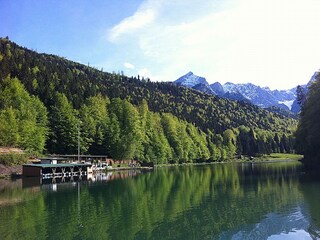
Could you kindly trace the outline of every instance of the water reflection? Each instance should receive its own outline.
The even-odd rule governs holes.
[[[300,176],[300,180],[301,184],[300,189],[304,196],[304,199],[308,206],[310,214],[311,219],[310,224],[309,231],[314,237],[315,240],[316,238],[320,239],[320,210],[319,206],[320,200],[320,190],[319,192],[320,181],[319,172],[309,172],[305,174]]]
[[[299,233],[296,239],[300,239],[300,237],[304,236],[302,239],[306,239],[311,239],[310,234],[304,230],[309,228],[309,220],[305,217],[309,215],[307,214],[305,205],[301,205],[292,209],[284,214],[278,213],[270,213],[265,216],[259,223],[246,225],[239,228],[234,229],[221,233],[218,239],[267,239],[269,238],[274,239],[276,236],[284,238],[286,236],[294,236],[297,232]]]
[[[15,187],[9,188],[0,182],[0,212],[0,239],[123,239],[244,239],[262,239],[286,236],[306,236],[315,238],[319,236],[319,212],[316,204],[320,202],[319,195],[313,191],[320,188],[319,180],[306,179],[300,165],[294,162],[287,163],[251,164],[217,164],[206,166],[197,166],[162,168],[157,169],[153,172],[125,172],[93,176],[85,180],[73,182],[37,184],[14,183]],[[3,199],[11,204],[1,205]]]
[[[6,179],[0,179],[0,206],[11,205],[30,199],[37,196],[36,192],[43,191],[54,191],[54,192],[71,188],[76,188],[79,183],[87,185],[97,182],[106,182],[114,180],[134,177],[142,173],[142,170],[129,170],[125,171],[117,171],[104,173],[102,172],[94,174],[90,174],[86,176],[78,177],[80,176],[66,177],[49,178],[43,179],[38,177],[34,177],[22,178],[12,180]]]

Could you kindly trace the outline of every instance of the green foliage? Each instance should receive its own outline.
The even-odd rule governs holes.
[[[131,104],[127,101],[118,99],[112,99],[110,105],[111,118],[110,131],[111,134],[110,139],[111,147],[110,152],[113,158],[118,159],[132,159],[141,141],[141,134],[139,123],[139,115],[137,109]]]
[[[8,77],[1,80],[0,85],[0,145],[7,146],[21,147],[29,151],[40,152],[44,149],[48,130],[47,127],[47,110],[41,101],[36,96],[30,96],[18,79]]]
[[[163,127],[161,123],[161,115],[149,112],[146,125],[146,130],[147,140],[144,145],[144,161],[158,163],[156,164],[167,163],[173,158],[173,154],[172,149],[164,132]]]
[[[252,223],[264,222],[270,212],[280,212],[291,217],[292,206],[297,206],[307,197],[306,207],[310,210],[310,226],[308,231],[312,232],[319,227],[319,185],[316,180],[306,179],[306,174],[297,174],[299,166],[296,162],[290,163],[286,162],[281,164],[257,164],[253,167],[249,164],[216,164],[206,167],[192,166],[180,168],[175,167],[158,169],[151,174],[143,174],[133,177],[127,172],[128,179],[97,184],[80,184],[74,187],[59,189],[55,192],[49,191],[37,191],[33,188],[22,188],[15,185],[11,188],[1,192],[0,199],[1,204],[0,219],[0,235],[7,239],[45,239],[49,237],[54,239],[199,239],[226,238],[245,226],[247,235],[240,236],[251,236],[250,227],[256,227]],[[260,231],[254,237],[261,240]],[[225,237],[225,232],[232,232]],[[57,219],[62,223],[57,225]],[[127,173],[123,172],[121,178]]]
[[[313,162],[315,160],[318,164],[320,155],[320,140],[319,136],[320,128],[320,104],[319,106],[320,98],[320,78],[319,73],[316,77],[316,81],[312,83],[309,89],[308,93],[306,97],[303,101],[304,101],[301,111],[300,116],[300,120],[296,134],[296,145],[298,152],[305,156],[307,161]]]
[[[224,131],[223,136],[223,141],[226,148],[227,159],[232,159],[236,153],[236,136],[232,130],[228,129],[229,130]]]
[[[0,145],[5,146],[17,146],[19,142],[20,137],[19,132],[18,123],[17,121],[15,112],[12,107],[10,107],[6,109],[2,109],[0,113]]]
[[[77,110],[84,103],[87,98],[95,96],[99,94],[113,98],[129,99],[132,104],[137,105],[141,103],[144,98],[147,101],[149,109],[154,112],[166,113],[170,113],[182,120],[192,123],[204,131],[210,129],[221,134],[226,130],[236,128],[243,125],[253,129],[258,128],[274,132],[290,134],[296,125],[296,120],[264,110],[248,103],[233,101],[202,93],[195,90],[176,86],[169,83],[142,81],[133,77],[129,78],[120,74],[108,73],[52,55],[40,54],[21,47],[7,40],[1,39],[0,52],[5,56],[0,67],[0,76],[4,77],[8,75],[22,79],[25,86],[31,94],[37,94],[47,107],[52,104],[51,100],[56,91],[64,94]],[[4,54],[9,45],[12,52],[14,53],[10,59]],[[35,87],[35,77],[37,80],[37,87]],[[19,71],[19,64],[23,65]]]
[[[47,147],[49,151],[53,153],[57,153],[76,154],[78,147],[78,136],[80,129],[80,123],[77,117],[77,111],[73,109],[72,105],[64,94],[57,93],[54,100],[54,105],[52,105],[49,117],[50,121],[50,130],[51,130]]]
[[[23,164],[27,162],[29,156],[26,154],[1,154],[0,157],[0,164],[8,165],[12,166],[13,165],[18,165]]]
[[[97,154],[104,154],[109,150],[107,140],[108,127],[110,124],[110,120],[108,112],[108,106],[110,101],[107,97],[105,98],[100,95],[89,98],[84,105],[82,105],[79,112],[79,116],[81,124],[81,152],[86,153],[91,152]]]
[[[228,100],[168,83],[152,82],[113,73],[111,74],[52,55],[40,54],[21,47],[5,39],[0,39],[0,53],[2,57],[0,68],[1,89],[0,104],[0,144],[11,146],[19,146],[41,152],[46,144],[49,153],[76,154],[79,139],[82,153],[97,154],[105,154],[117,159],[136,159],[141,161],[161,163],[174,162],[217,161],[231,159],[237,154],[253,155],[257,153],[284,152],[292,152],[292,139],[290,135],[296,124],[295,120],[259,108],[247,103]],[[49,112],[49,127],[50,133],[47,140],[47,108]],[[23,84],[19,83],[11,78],[19,78]],[[29,96],[30,93],[38,97]]]

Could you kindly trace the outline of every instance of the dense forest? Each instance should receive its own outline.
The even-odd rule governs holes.
[[[300,119],[296,133],[296,147],[297,151],[305,156],[304,162],[308,165],[315,166],[319,167],[320,149],[320,140],[319,136],[320,130],[320,104],[320,75],[318,74],[315,81],[309,86],[307,94],[301,90],[298,96],[298,101],[302,106],[300,114]]]
[[[209,160],[213,161],[230,159],[235,155],[251,155],[275,152],[293,152],[293,139],[292,135],[297,123],[294,119],[262,109],[242,101],[233,101],[202,93],[195,90],[176,86],[169,83],[152,82],[148,79],[137,77],[127,77],[122,74],[106,73],[99,69],[73,62],[57,56],[38,53],[19,46],[5,38],[1,38],[0,43],[0,145],[21,147],[31,152],[68,153],[76,153],[78,138],[81,140],[81,153],[105,154],[118,159],[138,159],[143,161],[166,162],[189,162]]]

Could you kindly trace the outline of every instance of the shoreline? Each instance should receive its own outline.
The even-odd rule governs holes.
[[[284,154],[276,153],[270,155],[258,157],[251,159],[248,157],[241,159],[237,159],[235,158],[231,160],[227,161],[205,162],[184,163],[166,164],[155,164],[153,168],[151,167],[117,167],[110,169],[105,169],[104,172],[113,171],[136,170],[149,170],[157,168],[167,167],[184,166],[188,166],[207,165],[223,163],[270,163],[283,162],[300,161],[303,157],[302,155],[292,154]],[[22,165],[8,165],[0,164],[0,179],[11,179],[23,177],[22,174]]]
[[[178,164],[180,163],[174,164],[163,164],[155,165],[155,168],[167,167],[184,166],[191,166],[210,165],[219,164],[238,163],[245,163],[252,164],[257,163],[255,164],[262,163],[267,163],[286,162],[296,162],[301,160],[291,159],[271,159],[269,160],[251,160],[239,161],[235,160],[229,161],[211,162],[197,163],[184,163]]]
[[[152,167],[117,167],[113,168],[108,168],[110,169],[106,168],[105,170],[102,171],[109,172],[119,171],[132,170],[150,170],[155,168]]]
[[[22,176],[22,165],[8,165],[0,164],[0,179],[11,179],[18,178]]]

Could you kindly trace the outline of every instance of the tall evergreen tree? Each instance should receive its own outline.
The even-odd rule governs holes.
[[[138,147],[141,143],[141,131],[140,126],[139,115],[137,109],[130,103],[126,100],[122,100],[118,98],[116,99],[112,99],[110,105],[110,121],[111,147],[110,152],[112,157],[116,159],[132,159],[135,155],[136,151]]]
[[[108,134],[108,127],[110,123],[108,108],[110,101],[108,98],[103,97],[100,94],[94,97],[90,97],[87,101],[86,104],[81,107],[79,112],[79,116],[81,121],[81,140],[82,151],[89,152],[93,154],[97,154],[106,155],[110,153]]]
[[[182,144],[181,139],[178,132],[177,119],[176,119],[171,115],[167,114],[163,114],[162,117],[161,121],[164,131],[166,137],[172,149],[173,155],[173,161],[175,162],[182,161],[184,153],[183,152],[183,148]]]
[[[320,78],[319,73],[316,77],[316,81],[312,83],[309,89],[307,97],[305,103],[302,108],[300,116],[300,120],[296,134],[296,147],[299,153],[304,154],[307,163],[316,164],[319,166],[320,152],[320,139],[319,135],[320,131],[320,103]]]
[[[57,93],[54,100],[54,104],[51,108],[49,116],[50,120],[50,127],[51,131],[49,137],[48,144],[48,148],[49,152],[53,153],[68,154],[76,154],[78,149],[78,138],[81,126],[78,118],[77,117],[77,111],[73,107],[64,94]]]

